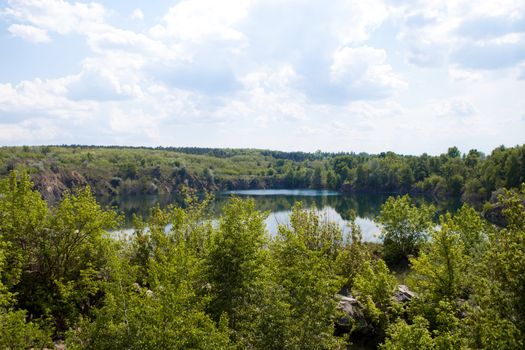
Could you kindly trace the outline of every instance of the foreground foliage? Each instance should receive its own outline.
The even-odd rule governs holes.
[[[153,209],[147,222],[136,216],[133,234],[107,233],[119,225],[120,219],[115,213],[100,207],[88,188],[70,193],[50,208],[35,190],[27,174],[12,172],[0,185],[0,347],[5,349],[48,348],[61,341],[70,349],[340,349],[365,337],[384,349],[519,349],[525,345],[525,219],[523,201],[525,189],[503,192],[498,201],[507,225],[498,227],[485,221],[476,211],[466,205],[454,214],[444,213],[437,224],[432,220],[434,208],[413,205],[409,197],[390,198],[384,205],[378,221],[383,227],[384,249],[361,241],[359,226],[352,220],[346,237],[341,229],[314,210],[304,210],[299,202],[294,208],[288,226],[280,226],[277,236],[270,237],[265,228],[265,214],[257,210],[253,201],[232,198],[216,224],[207,219],[208,197],[201,201],[188,194],[185,208]],[[396,296],[399,282],[383,259],[395,265],[408,258],[410,269],[404,281],[418,296],[401,302]],[[360,311],[350,316],[342,312],[339,300],[344,296]],[[335,332],[345,317],[354,317],[345,332]]]

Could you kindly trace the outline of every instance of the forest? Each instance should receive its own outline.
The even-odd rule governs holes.
[[[5,175],[0,182],[0,349],[40,349],[56,347],[70,349],[508,349],[519,349],[525,347],[525,183],[521,187],[524,148],[497,149],[487,158],[474,151],[463,157],[453,150],[439,157],[404,157],[391,154],[377,155],[302,155],[264,154],[258,151],[229,151],[211,156],[207,150],[164,150],[126,149],[115,166],[108,160],[119,152],[111,148],[52,147],[2,150]],[[288,172],[313,171],[313,180],[320,169],[328,178],[335,173],[335,184],[365,191],[385,169],[397,169],[396,174],[407,171],[410,189],[442,186],[452,186],[464,195],[473,188],[484,199],[496,185],[496,204],[504,219],[496,225],[484,219],[474,208],[465,203],[459,211],[435,217],[435,208],[430,204],[415,205],[409,195],[392,196],[384,203],[376,220],[381,226],[382,244],[362,242],[359,226],[352,220],[346,236],[338,226],[296,203],[289,224],[280,226],[276,236],[270,236],[263,225],[266,213],[256,210],[253,200],[232,198],[215,224],[206,215],[211,196],[197,196],[194,188],[184,186],[185,204],[164,209],[152,208],[148,220],[135,216],[132,235],[109,234],[122,223],[121,215],[98,204],[92,189],[86,186],[64,191],[58,199],[48,204],[30,177],[39,176],[32,168],[59,173],[82,161],[82,176],[94,176],[93,169],[101,164],[98,175],[140,181],[153,169],[182,169],[198,159],[215,160],[195,165],[187,171],[197,172],[213,167],[218,181],[225,181],[227,172],[260,161],[259,169],[278,172],[286,179]],[[10,170],[16,157],[30,166],[29,170]],[[175,152],[179,165],[171,158],[160,155]],[[144,159],[144,168],[127,168]],[[246,163],[236,163],[231,159],[244,159]]]
[[[516,188],[525,181],[525,145],[507,148],[500,146],[487,155],[474,149],[462,154],[458,147],[450,147],[447,152],[437,156],[425,154],[418,156],[399,155],[392,152],[386,152],[374,155],[363,153],[286,152],[250,149],[176,148],[154,148],[106,146],[46,146],[0,147],[0,177],[5,177],[10,171],[21,168],[27,169],[36,187],[48,201],[58,200],[66,190],[89,185],[98,197],[141,194],[176,193],[181,185],[201,192],[238,189],[297,188],[330,189],[345,193],[368,192],[395,194],[423,194],[438,200],[457,198],[479,209],[488,200],[495,202],[500,188]]]

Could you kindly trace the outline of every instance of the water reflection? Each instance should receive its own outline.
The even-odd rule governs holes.
[[[289,211],[297,201],[301,201],[305,208],[310,208],[315,207],[319,209],[329,207],[339,214],[342,219],[348,220],[350,210],[354,210],[359,218],[374,218],[379,212],[380,206],[384,203],[389,196],[378,194],[364,194],[342,195],[336,192],[330,192],[310,190],[301,190],[292,195],[288,194],[289,190],[272,190],[272,194],[267,196],[262,194],[255,195],[242,191],[232,191],[218,194],[213,205],[217,207],[216,211],[220,213],[220,209],[231,195],[236,195],[243,198],[248,197],[254,199],[257,209],[270,212]],[[259,190],[260,193],[265,190]]]
[[[345,233],[348,229],[347,226],[350,210],[356,211],[357,217],[356,221],[362,229],[364,241],[378,241],[379,229],[373,220],[380,210],[381,205],[388,199],[389,195],[383,194],[361,194],[343,195],[337,192],[329,191],[305,190],[245,190],[241,191],[230,191],[217,194],[209,209],[209,219],[214,219],[221,215],[222,209],[232,195],[244,198],[253,198],[257,209],[269,213],[266,223],[269,232],[275,235],[279,224],[288,225],[292,207],[296,202],[301,201],[304,208],[317,208],[324,220],[333,221],[339,224]],[[164,208],[171,204],[182,206],[183,202],[181,196],[146,196],[135,196],[115,198],[105,203],[124,215],[127,228],[131,227],[131,220],[133,213],[142,217],[147,217],[151,208],[157,205]],[[458,202],[444,203],[437,204],[439,211],[454,210],[458,207]],[[429,202],[429,198],[421,197],[414,197],[415,203]]]
[[[379,230],[373,219],[379,212],[380,207],[388,197],[387,195],[375,195],[367,194],[345,195],[335,192],[327,191],[305,190],[271,190],[267,196],[264,190],[259,190],[254,193],[254,191],[232,191],[219,194],[213,204],[211,209],[215,216],[219,215],[223,206],[227,203],[229,197],[235,195],[244,198],[253,198],[258,209],[269,213],[266,223],[269,233],[276,234],[279,225],[290,225],[289,216],[294,203],[301,201],[304,208],[317,208],[323,220],[337,222],[345,234],[348,230],[348,221],[350,217],[350,210],[354,210],[357,215],[356,221],[362,229],[364,241],[378,241]]]

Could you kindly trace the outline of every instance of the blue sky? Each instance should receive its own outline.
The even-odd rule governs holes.
[[[509,146],[525,143],[525,0],[427,1],[374,0],[360,1],[260,0],[104,1],[96,2],[52,0],[0,0],[0,145],[83,144],[270,148],[282,150],[379,152],[388,150],[410,154],[440,154],[454,144],[464,152],[473,148],[487,152],[502,144]]]

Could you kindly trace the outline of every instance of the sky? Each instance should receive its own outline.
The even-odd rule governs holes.
[[[455,144],[463,153],[475,148],[486,153],[499,145],[512,146],[525,143],[525,0],[365,0],[340,1],[282,0],[80,1],[48,0],[0,0],[0,145],[84,144],[91,145],[175,146],[258,148],[292,151],[370,152],[392,151],[405,154],[441,154]]]

